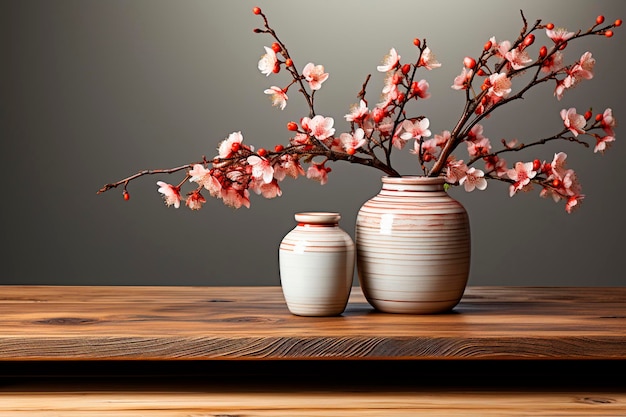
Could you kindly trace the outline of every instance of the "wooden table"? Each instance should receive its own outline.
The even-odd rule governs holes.
[[[234,416],[396,416],[433,415],[470,416],[549,415],[553,416],[626,415],[626,288],[498,287],[469,287],[459,305],[449,314],[421,316],[386,314],[373,311],[356,286],[343,316],[317,318],[293,316],[287,309],[279,287],[0,286],[0,416]]]

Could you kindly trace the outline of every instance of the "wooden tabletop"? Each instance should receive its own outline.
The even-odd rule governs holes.
[[[469,287],[459,305],[449,314],[427,315],[406,315],[379,313],[367,304],[358,287],[354,287],[346,311],[341,316],[316,318],[294,316],[287,310],[280,287],[50,286],[0,286],[0,361],[113,360],[312,359],[626,359],[626,288],[538,287]]]

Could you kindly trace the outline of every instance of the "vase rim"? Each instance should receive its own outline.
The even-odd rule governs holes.
[[[341,217],[340,213],[336,212],[312,211],[306,212],[299,212],[294,215],[296,221],[303,223],[314,223],[318,224],[337,223]]]
[[[431,177],[420,175],[404,175],[399,177],[387,176],[382,176],[382,182],[388,184],[445,184],[445,178],[441,176],[435,177]]]

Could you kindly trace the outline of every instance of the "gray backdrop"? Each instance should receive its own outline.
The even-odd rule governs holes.
[[[180,178],[145,177],[130,185],[131,201],[123,201],[120,188],[96,196],[101,186],[143,169],[172,167],[215,155],[218,142],[239,129],[248,143],[269,148],[288,139],[285,123],[306,115],[303,103],[294,90],[285,112],[272,107],[263,89],[286,82],[285,74],[272,81],[257,71],[257,62],[270,38],[252,33],[261,20],[250,12],[254,4],[263,7],[300,69],[309,61],[324,65],[331,76],[317,96],[318,113],[333,116],[338,131],[348,127],[343,118],[369,72],[373,74],[369,98],[376,103],[381,79],[375,69],[391,46],[409,60],[413,37],[426,38],[443,68],[420,74],[430,82],[432,98],[419,109],[430,118],[433,132],[451,128],[461,112],[463,94],[449,88],[466,55],[477,55],[488,38],[515,39],[521,27],[520,8],[532,24],[537,18],[572,29],[589,27],[600,13],[609,21],[626,17],[626,1],[538,0],[510,1],[493,0],[457,1],[360,0],[274,1],[142,0],[6,0],[0,3],[1,62],[0,69],[0,125],[2,141],[2,284],[278,285],[277,251],[280,240],[295,225],[293,213],[306,210],[330,210],[342,213],[341,226],[353,236],[357,208],[380,189],[380,171],[337,162],[326,186],[304,179],[284,181],[282,197],[271,201],[253,195],[251,209],[232,210],[213,198],[201,211],[167,208],[156,190],[158,178],[177,183]],[[469,211],[474,236],[470,285],[624,285],[623,210],[624,161],[626,149],[619,126],[616,143],[605,156],[566,142],[507,157],[551,159],[555,151],[567,151],[570,167],[577,169],[586,197],[580,210],[568,216],[561,205],[539,197],[538,190],[509,198],[506,185],[492,182],[485,192],[450,191]],[[502,138],[527,140],[556,132],[561,127],[560,108],[601,111],[611,106],[617,119],[626,120],[623,56],[626,28],[620,28],[612,40],[596,37],[565,50],[569,62],[589,49],[597,60],[595,78],[568,92],[560,103],[553,96],[553,83],[531,92],[525,100],[508,106],[485,122],[485,134],[495,145]],[[398,166],[405,174],[414,172],[407,150],[398,154]],[[549,43],[542,32],[536,43]]]

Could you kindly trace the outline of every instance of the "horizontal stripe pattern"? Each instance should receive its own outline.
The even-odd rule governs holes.
[[[368,302],[380,311],[394,313],[426,314],[448,311],[458,304],[464,292],[469,272],[471,252],[471,238],[468,215],[463,206],[444,191],[442,178],[409,177],[390,178],[384,176],[381,192],[365,203],[358,212],[355,235],[359,281]]]

